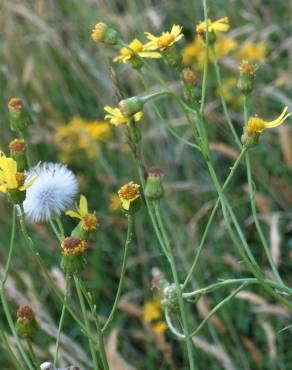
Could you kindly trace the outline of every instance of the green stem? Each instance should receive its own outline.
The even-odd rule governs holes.
[[[211,46],[210,48],[212,56],[214,61],[214,65],[217,82],[219,89],[219,93],[224,113],[230,130],[234,138],[237,145],[241,150],[242,146],[242,145],[235,130],[230,116],[229,113],[225,99],[222,88],[222,81],[220,69],[219,64],[217,57],[215,53],[214,46]]]
[[[20,205],[21,211],[21,221],[20,219],[21,230],[28,246],[32,253],[35,257],[43,273],[45,280],[61,303],[63,303],[64,299],[64,298],[61,293],[60,293],[48,271],[39,255],[39,253],[35,251],[34,243],[28,234],[26,227],[25,220],[25,215],[24,210],[22,205]],[[92,336],[90,332],[87,332],[86,328],[82,322],[67,303],[66,304],[66,308],[72,317],[76,322],[82,329],[91,340],[95,341],[95,338]]]
[[[9,343],[3,330],[0,327],[0,340],[3,348],[6,350],[10,357],[13,362],[14,365],[17,370],[23,370],[23,367],[19,362],[15,354],[11,348]]]
[[[64,235],[64,230],[62,222],[60,217],[56,217],[56,220],[55,218],[57,225],[58,225],[61,237],[63,238],[65,234]]]
[[[74,274],[74,280],[80,305],[83,317],[83,318],[87,332],[91,332],[90,325],[87,312],[86,310],[85,303],[83,298],[82,289],[81,291],[79,276],[78,276]],[[94,347],[94,343],[90,337],[88,337],[89,346],[92,359],[93,363],[93,368],[94,370],[98,370],[99,368],[97,360],[96,352]]]
[[[204,18],[206,25],[206,30],[205,35],[206,33],[205,52],[204,69],[203,74],[202,87],[201,102],[200,109],[200,113],[203,114],[204,110],[205,103],[206,97],[206,90],[208,75],[209,55],[209,42],[208,21],[208,13],[207,4],[206,0],[203,0]]]
[[[80,286],[83,294],[89,306],[95,322],[96,328],[98,335],[98,346],[102,363],[103,365],[103,370],[109,370],[109,367],[104,342],[104,338],[101,326],[96,310],[96,306],[94,305],[92,297],[90,293],[86,291],[86,289],[81,279],[80,282]]]
[[[202,251],[210,228],[215,215],[220,203],[220,198],[218,198],[215,205],[212,210],[202,237],[193,263],[191,267],[183,284],[183,288],[181,289],[185,289],[186,286],[190,280],[198,261]],[[232,178],[240,162],[246,151],[246,150],[247,149],[243,148],[240,153],[237,159],[232,167],[230,172],[224,183],[222,188],[222,192],[226,189]]]
[[[159,228],[160,228],[163,240],[165,244],[165,247],[168,252],[168,258],[176,288],[179,306],[181,318],[182,318],[183,330],[185,335],[187,350],[190,369],[195,369],[194,359],[193,346],[191,338],[190,333],[187,317],[184,302],[182,296],[182,292],[177,273],[174,259],[164,225],[161,218],[159,206],[159,202],[155,202],[154,207],[155,213]]]
[[[115,299],[110,313],[108,318],[105,323],[102,329],[102,332],[105,333],[105,332],[114,318],[118,305],[122,291],[124,283],[125,276],[127,264],[129,248],[130,243],[131,243],[133,227],[133,217],[130,215],[128,215],[128,224],[127,235],[125,244],[124,248],[124,252],[121,270],[119,283]]]
[[[9,250],[6,264],[4,272],[3,277],[1,284],[2,287],[4,287],[6,281],[8,276],[11,260],[13,253],[15,236],[16,222],[16,208],[17,207],[13,206],[12,223],[11,234],[10,239]]]
[[[58,230],[54,223],[55,222],[51,219],[49,219],[49,223],[54,233],[59,241],[62,241],[62,239],[61,235],[60,235]]]
[[[29,352],[31,359],[34,365],[36,370],[40,369],[39,368],[38,360],[37,359],[33,348],[32,343],[30,339],[27,339],[28,352]]]
[[[245,282],[248,284],[260,284],[260,283],[257,278],[242,278],[234,279],[236,278],[232,279],[229,279],[217,282],[203,288],[195,290],[196,291],[183,293],[183,298],[186,298],[185,299],[194,297],[212,292],[218,289],[219,288],[230,285],[237,284]],[[292,295],[292,289],[281,284],[276,283],[275,281],[269,280],[265,280],[265,282],[271,286],[280,290],[282,290],[288,294]]]
[[[55,353],[54,357],[54,361],[53,363],[55,368],[57,365],[59,348],[62,329],[64,319],[66,310],[66,304],[68,299],[70,288],[69,290],[70,282],[71,278],[69,274],[66,274],[65,291],[64,297],[61,314],[59,322],[58,331],[57,335]]]
[[[2,304],[3,309],[10,329],[15,339],[16,345],[22,357],[29,369],[30,370],[35,370],[27,354],[24,349],[18,336],[15,327],[10,311],[4,290],[4,287],[0,287],[0,296]]]

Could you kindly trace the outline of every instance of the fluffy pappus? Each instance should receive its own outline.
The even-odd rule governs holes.
[[[23,203],[26,218],[33,222],[45,222],[59,215],[71,206],[74,199],[78,192],[78,185],[77,180],[73,172],[64,165],[56,163],[43,163],[31,169],[27,174],[26,181],[29,181],[33,176],[37,176],[36,180],[33,183],[26,191],[26,197]]]

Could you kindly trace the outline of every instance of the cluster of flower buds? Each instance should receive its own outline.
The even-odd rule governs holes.
[[[27,305],[20,305],[17,311],[17,316],[16,327],[17,333],[20,338],[23,338],[32,339],[37,329],[37,325],[32,309]]]

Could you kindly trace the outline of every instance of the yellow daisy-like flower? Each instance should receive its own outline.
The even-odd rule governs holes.
[[[162,313],[160,300],[158,296],[150,300],[145,303],[143,309],[143,320],[147,323],[149,323],[160,318]]]
[[[114,108],[109,106],[105,106],[104,109],[104,110],[109,114],[105,116],[106,121],[107,120],[109,120],[110,123],[116,126],[123,125],[121,124],[127,125],[130,123],[130,119],[124,115],[122,113],[119,108]],[[136,122],[140,121],[143,115],[143,112],[137,112],[133,117],[135,122]]]
[[[290,116],[291,116],[291,113],[286,114],[289,107],[285,107],[280,116],[274,120],[272,121],[265,121],[261,118],[256,116],[250,118],[247,123],[247,133],[248,135],[252,135],[256,133],[260,133],[264,131],[264,130],[268,128],[272,128],[276,127],[280,125]]]
[[[139,189],[140,185],[136,184],[132,181],[120,188],[118,192],[118,195],[120,199],[123,209],[128,210],[130,209],[130,206],[132,202],[133,202],[140,197],[140,194]]]
[[[81,226],[83,230],[87,231],[91,230],[95,230],[98,224],[98,222],[95,213],[89,213],[88,210],[88,204],[87,200],[85,196],[81,194],[80,197],[79,206],[76,205],[76,209],[77,211],[70,210],[66,212],[66,215],[71,216],[69,217],[80,219],[81,221]]]
[[[178,25],[173,25],[171,31],[169,32],[163,32],[160,36],[156,36],[148,32],[145,32],[145,36],[146,35],[149,42],[145,45],[145,49],[150,50],[156,50],[158,49],[162,51],[167,49],[180,40],[183,36],[182,31],[182,27]]]
[[[145,58],[160,58],[161,54],[157,52],[153,51],[149,51],[146,47],[141,41],[136,38],[129,44],[129,48],[125,47],[124,47],[120,49],[120,55],[112,60],[115,62],[126,63],[134,56],[134,52],[136,52],[140,57]]]
[[[213,21],[210,19],[208,19],[208,32],[214,32],[216,33],[217,31],[224,32],[228,31],[230,27],[228,17],[225,17],[218,20],[214,21]],[[200,36],[205,34],[206,30],[206,22],[204,21],[202,21],[197,25],[196,30],[196,31]]]
[[[27,189],[35,180],[37,176],[33,176],[30,181],[29,181],[24,186],[25,179],[25,175],[22,173],[17,171],[17,164],[15,160],[11,158],[5,156],[5,154],[0,150],[0,192],[6,193],[8,191],[16,189],[23,191]]]

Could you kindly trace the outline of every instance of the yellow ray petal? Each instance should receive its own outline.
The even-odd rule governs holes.
[[[69,217],[81,219],[82,217],[79,215],[80,214],[74,211],[70,210],[66,212],[66,215],[70,216]]]
[[[81,194],[80,196],[79,209],[80,215],[82,216],[88,213],[88,205],[87,200],[85,196]]]
[[[291,116],[291,113],[286,114],[288,107],[286,106],[283,110],[279,117],[272,121],[268,122],[264,121],[264,124],[265,128],[272,128],[276,127],[280,125],[290,116]]]

